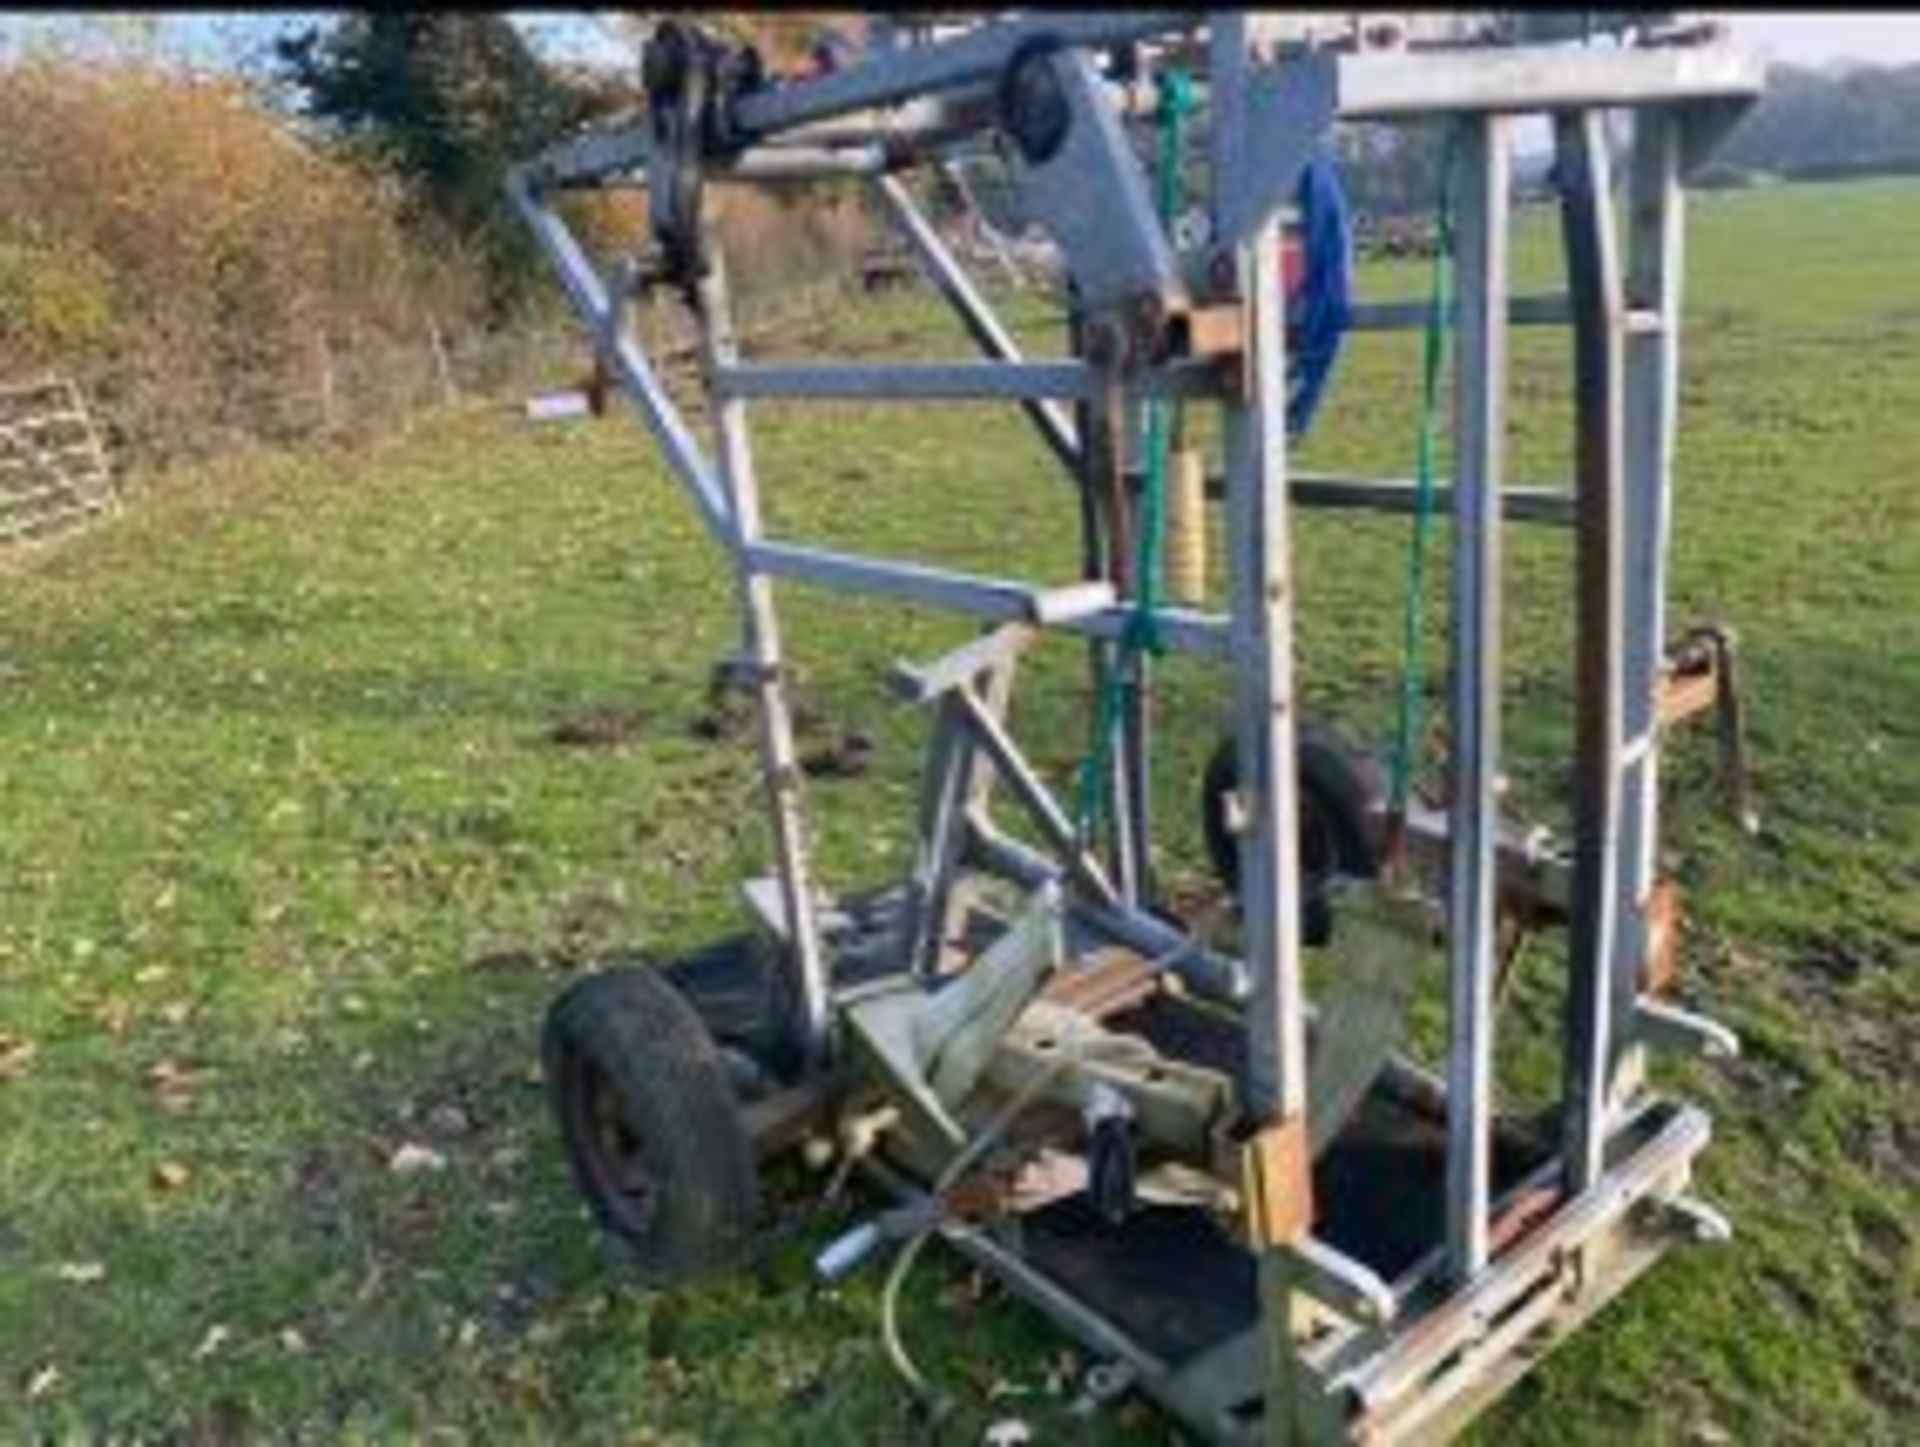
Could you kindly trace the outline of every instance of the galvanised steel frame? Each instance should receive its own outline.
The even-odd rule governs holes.
[[[720,95],[696,124],[665,109],[558,146],[512,172],[509,193],[687,495],[734,563],[777,850],[780,917],[815,1062],[833,1057],[838,1003],[806,843],[773,584],[788,578],[1116,644],[1133,609],[1122,568],[1056,584],[983,576],[770,537],[763,526],[745,409],[752,398],[1001,399],[1018,404],[1074,481],[1119,432],[1098,422],[1147,396],[1212,401],[1223,417],[1227,611],[1167,610],[1165,646],[1228,663],[1234,683],[1243,958],[1221,958],[1140,905],[1144,837],[1119,838],[1104,861],[1087,850],[1001,726],[1011,668],[991,669],[1000,632],[934,666],[957,723],[936,732],[912,899],[935,913],[960,862],[1033,885],[1059,879],[1078,917],[1239,1009],[1247,1040],[1243,1114],[1249,1239],[1259,1258],[1263,1312],[1255,1327],[1186,1361],[1165,1360],[994,1236],[955,1220],[942,1231],[1208,1438],[1427,1441],[1461,1423],[1680,1235],[1723,1235],[1724,1222],[1684,1193],[1709,1126],[1702,1112],[1647,1091],[1640,1056],[1648,1043],[1727,1051],[1732,1037],[1642,989],[1657,822],[1657,722],[1679,345],[1683,177],[1758,92],[1755,63],[1718,43],[1331,50],[1288,45],[1285,24],[1231,12],[1016,15],[921,44],[879,27],[865,55],[840,72]],[[1337,121],[1434,118],[1457,125],[1463,163],[1454,270],[1456,476],[1438,494],[1451,517],[1450,802],[1410,821],[1444,857],[1450,1025],[1443,1083],[1397,1061],[1401,1075],[1444,1093],[1446,1220],[1430,1257],[1390,1283],[1316,1234],[1307,1136],[1309,1027],[1297,916],[1294,629],[1291,517],[1295,505],[1410,509],[1411,483],[1293,473],[1284,428],[1287,345],[1274,242],[1300,167]],[[552,206],[566,187],[647,183],[664,212],[697,169],[700,182],[769,184],[863,177],[983,353],[983,361],[879,365],[745,363],[733,342],[724,257],[675,273],[699,324],[716,448],[703,447],[622,321],[645,264],[597,270]],[[1572,921],[1560,1151],[1497,1196],[1491,1167],[1496,903],[1502,853],[1515,847],[1499,815],[1502,521],[1569,525],[1576,538],[1577,705],[1572,855],[1530,861],[1558,881]],[[1076,291],[1080,347],[1070,361],[1027,361],[899,178],[954,143],[1004,135],[1025,199],[1059,243]],[[1158,221],[1124,126],[1151,110],[1150,90],[1107,80],[1096,58],[1125,45],[1149,68],[1179,54],[1200,74],[1212,238],[1181,255]],[[1570,492],[1507,486],[1504,448],[1509,326],[1572,326],[1577,470]],[[1526,112],[1552,118],[1568,283],[1564,297],[1513,297],[1508,254],[1511,130]],[[986,822],[983,754],[1037,819],[1051,854],[1019,845]],[[1117,815],[1144,836],[1143,727],[1131,728],[1116,771]],[[1630,112],[1624,252],[1616,240],[1609,114]],[[1360,307],[1356,326],[1418,326],[1417,307]]]

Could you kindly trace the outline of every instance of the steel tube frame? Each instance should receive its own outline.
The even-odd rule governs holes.
[[[811,1064],[825,1063],[830,1047],[829,973],[823,950],[801,801],[801,779],[786,688],[772,578],[752,567],[751,549],[761,530],[758,489],[741,401],[715,393],[709,396],[724,482],[731,507],[734,572],[741,608],[745,650],[753,668],[760,757],[777,857],[777,871],[799,996],[804,1049]],[[738,359],[724,256],[715,255],[694,298],[709,379]]]
[[[1279,1123],[1304,1113],[1306,1102],[1298,914],[1283,904],[1297,889],[1298,853],[1290,518],[1286,483],[1285,342],[1278,277],[1269,263],[1278,234],[1271,219],[1239,250],[1239,293],[1246,298],[1246,395],[1223,402],[1230,612],[1236,692],[1236,731],[1243,824],[1240,835],[1243,930],[1254,995],[1249,1009],[1249,1111],[1255,1120]],[[1250,161],[1237,113],[1217,117],[1213,133],[1216,206],[1243,180]],[[1243,16],[1215,24],[1211,61],[1217,82],[1250,66]],[[1240,90],[1228,81],[1223,98]]]
[[[1573,873],[1565,1042],[1565,1150],[1568,1187],[1577,1193],[1590,1187],[1603,1170],[1615,1021],[1613,974],[1616,925],[1622,736],[1622,381],[1623,305],[1612,215],[1607,136],[1602,113],[1590,109],[1556,113],[1553,126],[1563,189],[1563,236],[1570,290],[1575,303],[1574,366],[1578,527],[1576,535],[1576,668]]]
[[[1228,1005],[1244,1002],[1248,993],[1245,967],[1241,960],[1217,955],[1158,916],[1123,902],[1111,907],[1077,896],[1069,896],[1068,909],[1089,927],[1151,958],[1165,960],[1166,966],[1206,997]],[[969,814],[964,857],[971,865],[1030,890],[1067,878],[1066,867],[1002,833],[976,811]]]
[[[1213,122],[1208,139],[1213,178],[1211,202],[1215,235],[1242,234],[1234,255],[1239,295],[1245,299],[1243,391],[1222,403],[1230,619],[1235,645],[1235,702],[1242,930],[1251,994],[1247,1010],[1247,1098],[1241,1104],[1253,1131],[1306,1133],[1306,1033],[1297,896],[1300,881],[1293,652],[1293,581],[1287,472],[1285,302],[1273,257],[1280,236],[1273,215],[1249,226],[1243,194],[1251,187],[1251,49],[1247,15],[1215,15],[1209,38],[1209,67],[1215,84]],[[1283,1242],[1264,1242],[1258,1254],[1261,1314],[1268,1337],[1266,1416],[1270,1440],[1287,1442],[1299,1433],[1305,1401],[1292,1336],[1299,1273]],[[1264,1181],[1262,1190],[1311,1202],[1310,1160],[1301,1149],[1280,1164],[1291,1178]]]
[[[723,369],[716,378],[725,394],[743,398],[854,399],[864,401],[1036,401],[1098,397],[1101,384],[1098,370],[1076,361],[961,361],[953,362],[896,362],[881,364],[795,362],[736,365]],[[1163,398],[1211,397],[1215,391],[1213,369],[1205,364],[1180,364],[1143,371],[1135,381],[1141,396]]]
[[[1625,344],[1623,562],[1627,575],[1621,681],[1622,732],[1629,759],[1621,785],[1620,857],[1616,877],[1618,922],[1612,966],[1612,1019],[1635,1020],[1641,964],[1646,952],[1646,913],[1655,880],[1659,765],[1658,695],[1665,640],[1667,567],[1672,505],[1671,477],[1678,396],[1679,327],[1684,237],[1684,195],[1680,184],[1681,138],[1676,117],[1644,110],[1635,116],[1629,178],[1626,305],[1655,313],[1666,324],[1630,334]],[[1610,1102],[1617,1107],[1622,1090],[1638,1086],[1640,1053],[1622,1030],[1611,1044]]]
[[[1297,471],[1290,476],[1289,491],[1294,507],[1304,509],[1363,511],[1410,514],[1419,507],[1419,487],[1412,479]],[[1500,508],[1505,520],[1570,527],[1576,523],[1575,502],[1571,489],[1533,486],[1509,486],[1501,489]],[[1431,492],[1436,517],[1450,517],[1454,507],[1453,484],[1449,479],[1436,479]],[[1207,501],[1221,501],[1226,491],[1223,477],[1210,473],[1203,482]],[[1138,473],[1129,473],[1129,484],[1137,488],[1142,482]]]
[[[948,41],[889,49],[878,62],[828,76],[742,97],[732,113],[735,126],[747,138],[758,138],[806,124],[921,97],[996,78],[1017,49],[1028,40],[1051,37],[1068,46],[1105,46],[1193,29],[1205,22],[1198,12],[1064,14],[991,23]]]
[[[1342,118],[1379,120],[1453,112],[1565,112],[1606,107],[1640,106],[1675,99],[1748,98],[1758,89],[1761,73],[1754,56],[1726,45],[1658,49],[1538,46],[1483,50],[1452,49],[1439,56],[1410,52],[1374,52],[1340,57],[1338,68],[1338,113]]]
[[[1500,505],[1504,469],[1508,252],[1509,139],[1504,117],[1488,116],[1463,120],[1463,191],[1458,218],[1455,393],[1457,476],[1452,498],[1451,739],[1448,905],[1450,961],[1446,1242],[1453,1279],[1469,1282],[1487,1267],[1493,1072],[1493,982],[1495,973],[1500,683]]]
[[[776,540],[766,540],[748,545],[753,566],[776,576],[948,610],[991,621],[1017,621],[1052,627],[1090,638],[1118,640],[1130,625],[1131,609],[1108,600],[1093,608],[1057,609],[1051,600],[1077,600],[1098,596],[1083,586],[1051,590],[1023,583]],[[1225,659],[1234,647],[1224,618],[1194,610],[1176,609],[1161,614],[1162,641],[1172,650]]]
[[[1419,1326],[1391,1346],[1341,1375],[1332,1385],[1335,1390],[1354,1392],[1364,1403],[1388,1400],[1404,1389],[1413,1375],[1483,1329],[1483,1323],[1526,1292],[1539,1274],[1565,1272],[1581,1241],[1639,1204],[1662,1177],[1697,1154],[1710,1140],[1710,1123],[1698,1108],[1682,1107],[1660,1132],[1617,1171],[1601,1173],[1593,1185],[1501,1258],[1500,1269],[1453,1293],[1437,1308],[1419,1318]]]
[[[559,217],[532,192],[525,166],[510,171],[506,185],[508,196],[545,252],[576,311],[586,321],[600,351],[660,447],[671,472],[682,485],[714,537],[732,550],[737,545],[723,485],[651,366],[621,324],[621,299],[613,294]]]
[[[871,188],[931,279],[953,308],[980,350],[989,357],[1006,364],[1023,362],[1022,352],[960,263],[916,205],[906,187],[898,178],[889,176],[878,179]],[[1080,466],[1080,440],[1071,418],[1049,400],[1025,399],[1021,405],[1043,441],[1065,469],[1069,479],[1077,483]]]
[[[1417,1287],[1389,1286],[1313,1237],[1310,1212],[1290,1240],[1259,1240],[1269,1431],[1277,1440],[1325,1423],[1322,1387],[1389,1409],[1409,1383],[1627,1210],[1705,1143],[1705,1119],[1690,1111],[1610,1173],[1606,1147],[1634,1100],[1638,961],[1657,816],[1653,686],[1660,662],[1677,355],[1681,169],[1724,115],[1683,115],[1668,102],[1733,105],[1756,90],[1754,66],[1728,50],[1321,56],[1308,65],[1256,56],[1247,15],[1060,16],[990,23],[952,40],[886,49],[852,70],[737,97],[728,118],[746,148],[712,166],[714,181],[863,175],[989,362],[905,367],[742,366],[732,340],[722,266],[695,289],[720,461],[709,459],[621,324],[625,297],[598,274],[540,193],[619,176],[644,160],[632,130],[559,148],[513,171],[508,191],[703,519],[731,553],[762,706],[762,745],[787,919],[792,922],[812,1045],[824,1054],[830,1000],[804,850],[771,587],[785,577],[1114,643],[1133,621],[1125,592],[1097,582],[1052,588],[763,537],[743,411],[748,397],[819,395],[1017,401],[1072,478],[1089,443],[1056,401],[1113,403],[1084,362],[1029,362],[891,169],[934,158],[951,125],[877,148],[855,113],[974,88],[942,113],[992,121],[980,99],[1020,44],[1046,32],[1072,48],[1209,28],[1205,67],[1214,114],[1206,136],[1215,234],[1232,244],[1197,260],[1213,297],[1242,307],[1240,368],[1148,369],[1125,378],[1131,394],[1208,395],[1222,407],[1229,608],[1225,617],[1174,609],[1161,617],[1169,646],[1232,661],[1244,959],[1220,959],[1085,869],[1062,813],[1003,728],[1000,693],[983,705],[970,680],[945,699],[925,810],[940,839],[929,885],[943,889],[957,862],[1031,882],[1082,874],[1071,906],[1085,922],[1242,1005],[1249,1052],[1244,1116],[1258,1134],[1305,1125],[1309,1020],[1294,899],[1298,886],[1291,507],[1409,507],[1412,489],[1389,480],[1288,474],[1284,302],[1271,252],[1300,137],[1256,147],[1249,127],[1261,117],[1312,129],[1335,119],[1454,112],[1468,128],[1468,178],[1458,265],[1457,479],[1442,496],[1453,517],[1452,797],[1446,817],[1450,971],[1445,1218],[1441,1244]],[[1503,827],[1497,811],[1501,522],[1534,517],[1577,526],[1579,708],[1562,1193],[1549,1219],[1506,1248],[1490,1242],[1493,914]],[[1502,486],[1506,328],[1573,322],[1578,462],[1572,497]],[[1565,179],[1566,298],[1508,295],[1506,114],[1551,111]],[[1042,1299],[1075,1334],[1162,1375],[1168,1368],[995,1243],[980,1259]],[[1632,179],[1633,230],[1624,291],[1609,212],[1602,105],[1638,106]],[[1316,1357],[1343,1363],[1337,1383],[1305,1364],[1289,1327],[1302,1294],[1380,1316]],[[1047,858],[995,832],[985,816],[985,779],[1004,774],[1065,860]],[[1311,1202],[1307,1159],[1266,1158],[1279,1186]],[[1359,309],[1361,326],[1398,328],[1412,316],[1393,305]],[[1282,93],[1302,75],[1330,89],[1296,102]],[[1130,243],[1102,259],[1124,277]]]
[[[1352,306],[1348,328],[1355,331],[1421,330],[1427,323],[1430,311],[1428,303],[1420,301],[1357,303]],[[1514,295],[1507,301],[1507,319],[1510,326],[1546,327],[1566,325],[1572,315],[1565,295]],[[1457,309],[1448,321],[1457,321]]]
[[[964,684],[955,693],[975,744],[990,758],[1004,780],[1023,803],[1035,823],[1062,858],[1070,875],[1094,901],[1109,909],[1117,908],[1123,900],[1092,854],[1082,851],[1071,819],[1000,724]]]

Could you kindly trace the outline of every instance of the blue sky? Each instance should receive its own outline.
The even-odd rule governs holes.
[[[168,57],[195,65],[226,69],[244,68],[267,51],[274,39],[326,19],[331,12],[286,10],[263,12],[234,11],[102,12],[79,14],[50,11],[31,14],[0,14],[0,54],[36,44],[54,44],[83,49],[110,49],[125,39],[153,45]],[[562,58],[620,62],[624,54],[593,12],[508,12],[510,17],[543,52]]]
[[[327,12],[234,12],[185,11],[120,15],[98,12],[82,15],[51,12],[0,15],[0,53],[37,40],[94,45],[112,44],[115,28],[148,29],[164,53],[190,63],[226,68],[244,65],[250,57],[261,54],[276,36],[323,18]],[[1777,59],[1815,65],[1857,59],[1894,64],[1920,61],[1920,12],[1708,12],[1728,21],[1736,37]],[[507,12],[541,50],[557,57],[622,64],[630,55],[593,11]]]

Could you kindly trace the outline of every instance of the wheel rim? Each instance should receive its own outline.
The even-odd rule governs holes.
[[[580,1159],[596,1196],[616,1218],[621,1229],[638,1235],[647,1229],[658,1208],[658,1190],[646,1160],[644,1142],[628,1122],[620,1096],[609,1073],[590,1059],[578,1058],[570,1071],[568,1098],[573,1138],[577,1142]]]
[[[1326,896],[1333,875],[1340,869],[1343,861],[1339,830],[1334,816],[1313,788],[1305,787],[1298,796],[1297,831],[1300,884],[1303,896],[1310,901]],[[1214,810],[1223,815],[1226,807],[1223,798],[1217,795]]]

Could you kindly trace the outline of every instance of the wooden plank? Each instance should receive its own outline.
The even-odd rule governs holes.
[[[1159,988],[1159,974],[1147,960],[1133,951],[1115,947],[1093,952],[1079,966],[1055,972],[1039,995],[1043,1000],[1077,1010],[1096,1021],[1138,1005]]]

